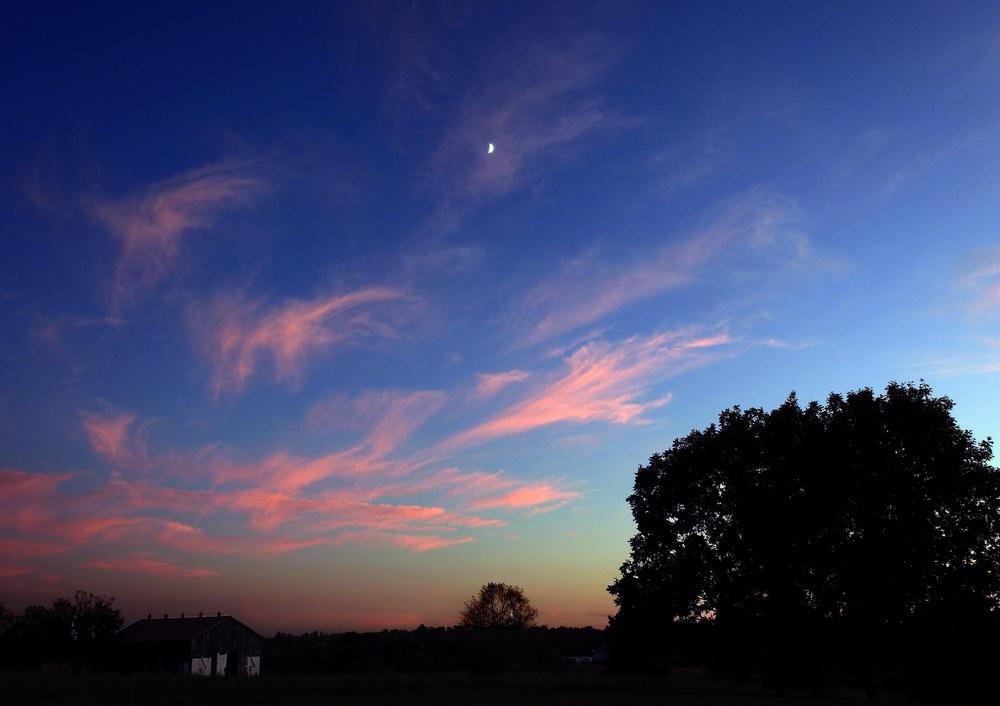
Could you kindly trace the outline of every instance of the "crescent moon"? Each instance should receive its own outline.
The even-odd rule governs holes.
[[[493,143],[489,143],[488,148],[488,154],[492,154],[493,153],[495,148]]]

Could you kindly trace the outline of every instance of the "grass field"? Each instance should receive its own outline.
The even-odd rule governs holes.
[[[664,704],[711,706],[736,703],[793,705],[803,703],[832,706],[865,700],[860,692],[843,691],[814,698],[792,692],[787,698],[774,698],[764,688],[722,684],[695,673],[678,672],[667,678],[614,677],[597,672],[550,674],[521,674],[479,678],[463,674],[284,676],[265,675],[254,679],[153,676],[37,674],[27,675],[0,675],[0,702],[7,704],[120,704],[235,705],[338,704],[497,705],[532,706],[545,704],[591,706]],[[880,701],[901,701],[899,695],[885,695]]]

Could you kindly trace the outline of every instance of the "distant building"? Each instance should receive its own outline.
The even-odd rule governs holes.
[[[149,618],[135,622],[118,632],[116,638],[118,667],[126,671],[134,671],[207,675],[236,675],[255,676],[260,674],[263,637],[235,618],[219,614],[212,617],[177,617]]]

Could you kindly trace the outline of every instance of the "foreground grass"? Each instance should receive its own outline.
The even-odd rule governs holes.
[[[460,704],[533,706],[537,704],[561,704],[638,706],[665,702],[706,706],[751,701],[756,705],[772,702],[765,690],[716,682],[696,674],[677,673],[667,678],[617,677],[595,672],[517,674],[489,677],[476,677],[459,673],[296,676],[265,675],[254,679],[140,675],[0,674],[0,701],[6,704],[72,704],[199,705],[370,704]],[[786,706],[801,702],[832,704],[856,701],[861,695],[843,693],[816,700],[792,697],[773,701]]]

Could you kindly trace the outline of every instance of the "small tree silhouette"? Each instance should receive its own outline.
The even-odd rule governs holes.
[[[516,586],[491,582],[482,586],[478,593],[467,601],[461,615],[461,626],[473,629],[523,629],[533,625],[538,614],[537,610],[531,605],[522,588]]]

